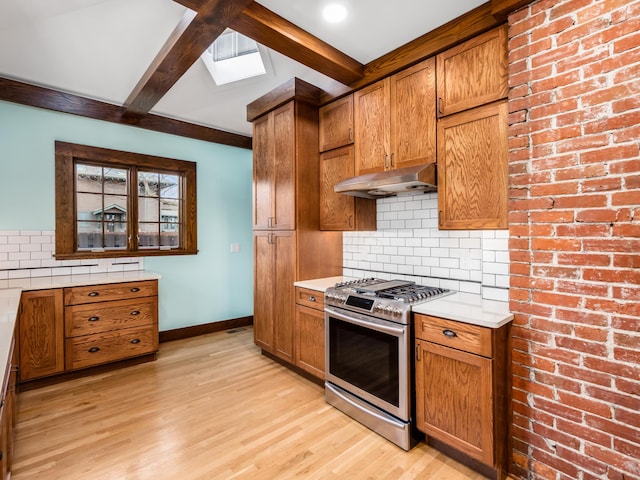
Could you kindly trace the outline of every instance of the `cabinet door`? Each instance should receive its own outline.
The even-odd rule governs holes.
[[[399,168],[436,162],[436,95],[435,60],[431,58],[392,76],[390,81],[391,131],[391,147],[390,168]]]
[[[299,305],[296,305],[296,312],[295,334],[296,338],[295,359],[296,365],[311,374],[324,380],[325,358],[324,317],[324,311]]]
[[[270,352],[273,352],[273,306],[275,299],[275,279],[273,269],[273,258],[271,241],[272,233],[265,231],[256,231],[254,234],[254,340],[257,345]]]
[[[273,115],[266,115],[256,120],[253,125],[253,229],[268,229],[271,222],[273,208],[274,182],[275,175],[274,170],[274,150],[273,119]]]
[[[333,190],[334,185],[346,179],[354,176],[354,146],[349,146],[323,153],[320,157],[320,230],[348,231],[361,230],[376,230],[376,199],[368,199],[350,196],[337,193]]]
[[[507,27],[505,25],[485,33],[446,51],[437,56],[437,76],[438,110],[439,115],[443,116],[462,111],[507,97],[508,89]]]
[[[295,232],[289,231],[273,232],[272,238],[273,260],[273,273],[275,277],[275,289],[270,292],[274,299],[273,317],[274,331],[274,354],[294,364],[295,291],[294,283],[296,279],[296,249]]]
[[[20,377],[22,381],[64,372],[64,328],[63,305],[63,289],[58,289],[23,292],[21,298],[21,306],[19,318],[19,367]]]
[[[473,354],[423,341],[417,339],[416,344],[418,355],[416,362],[416,410],[417,426],[419,430],[456,448],[470,456],[488,465],[494,465],[492,373],[492,360]]]
[[[326,151],[353,143],[353,96],[352,94],[326,105],[319,109],[319,148],[320,152]]]
[[[274,122],[274,158],[275,166],[273,219],[270,226],[274,229],[283,230],[291,230],[295,229],[296,186],[295,182],[296,176],[295,160],[296,152],[296,139],[295,106],[294,102],[290,102],[273,112]]]
[[[508,161],[507,128],[507,102],[502,101],[443,118],[438,121],[438,188],[439,228],[444,229],[507,229]]]
[[[356,175],[383,171],[389,168],[389,156],[390,110],[389,106],[390,92],[390,78],[386,78],[354,93],[354,118],[355,140]]]

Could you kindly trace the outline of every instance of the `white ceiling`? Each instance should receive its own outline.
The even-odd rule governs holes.
[[[184,14],[185,8],[170,0],[0,0],[0,76],[68,92],[118,105],[122,105]],[[485,2],[480,0],[454,0],[442,3],[429,0],[258,0],[262,5],[364,64],[459,16]],[[251,126],[246,120],[246,105],[294,76],[328,90],[335,81],[273,51],[265,49],[268,57],[267,75],[219,87],[215,85],[202,61],[198,60],[153,109],[152,113],[232,132],[251,135]],[[344,3],[349,10],[349,17],[342,24],[330,25],[322,20],[321,10],[328,3]]]

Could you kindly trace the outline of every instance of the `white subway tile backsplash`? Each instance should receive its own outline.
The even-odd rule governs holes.
[[[0,231],[0,279],[6,279],[78,274],[98,272],[111,272],[140,270],[144,269],[143,258],[131,257],[101,260],[94,259],[57,261],[53,255],[55,248],[55,232],[50,230],[42,231],[33,230],[11,231]],[[354,252],[361,252],[360,247],[354,246]],[[363,259],[368,259],[368,255],[363,255]]]
[[[438,230],[437,193],[411,193],[377,200],[377,232],[344,232],[343,237],[344,274],[357,277],[375,276],[382,278],[408,278],[416,282],[484,295],[485,288],[491,298],[508,298],[509,272],[508,231],[482,230]]]

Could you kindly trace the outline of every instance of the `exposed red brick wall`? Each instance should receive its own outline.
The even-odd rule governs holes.
[[[640,0],[540,0],[509,16],[510,122],[510,199],[511,308],[514,313],[513,388],[513,420],[514,474],[526,479],[640,480],[640,238]]]

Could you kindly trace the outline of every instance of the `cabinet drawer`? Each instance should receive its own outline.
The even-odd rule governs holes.
[[[120,283],[86,286],[64,288],[64,301],[65,305],[71,305],[100,302],[114,300],[119,300],[138,297],[157,296],[157,280],[152,280],[148,281]]]
[[[315,309],[324,310],[324,293],[320,291],[298,287],[296,289],[296,303],[302,305]]]
[[[158,335],[156,325],[129,328],[105,333],[65,339],[65,367],[69,370],[82,368],[155,352],[158,348]]]
[[[492,358],[492,333],[490,328],[482,327],[465,323],[443,319],[442,318],[416,314],[415,317],[415,336],[420,339],[454,348],[459,350],[484,356],[484,357]]]
[[[108,302],[97,305],[93,304],[86,304],[69,306],[65,307],[65,338],[105,332],[120,329],[146,325],[152,325],[156,323],[157,315],[157,297],[147,297],[143,298]]]

